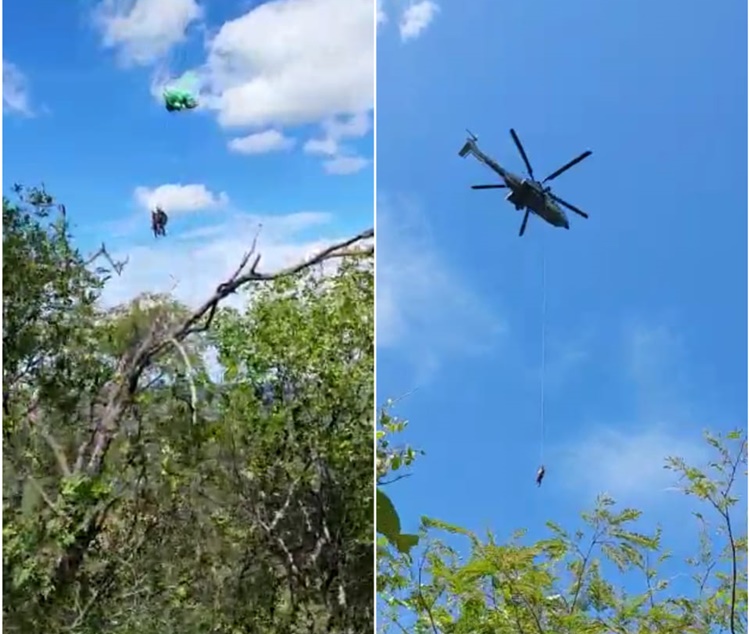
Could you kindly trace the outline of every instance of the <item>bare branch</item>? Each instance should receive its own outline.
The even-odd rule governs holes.
[[[241,287],[251,282],[268,281],[290,276],[330,259],[343,257],[340,253],[355,244],[369,239],[374,236],[374,229],[369,229],[353,237],[330,246],[308,259],[270,274],[257,272],[257,267],[260,260],[260,254],[256,255],[248,271],[243,274],[243,270],[254,253],[256,245],[255,240],[250,250],[245,254],[239,266],[231,277],[225,282],[218,286],[213,296],[209,298],[206,302],[191,315],[182,327],[173,336],[180,339],[194,332],[199,332],[207,330],[219,304],[224,298],[237,291]],[[205,315],[209,315],[205,323],[201,326],[195,326]]]
[[[102,243],[99,249],[84,262],[85,267],[92,264],[100,258],[104,258],[109,264],[118,276],[121,275],[122,271],[129,261],[129,257],[121,261],[115,261],[109,253],[104,243]]]

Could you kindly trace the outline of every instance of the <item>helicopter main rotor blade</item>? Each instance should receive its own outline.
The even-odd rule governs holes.
[[[511,129],[510,132],[513,139],[519,151],[526,166],[528,173],[532,180],[534,180],[533,170],[529,160],[521,143],[519,138],[514,129]]]
[[[587,214],[578,208],[565,201],[552,193],[548,193],[549,196],[562,205],[570,210],[583,217],[587,219],[589,218],[588,214]]]
[[[519,237],[522,237],[524,234],[529,216],[529,212],[528,208],[525,212],[519,234]]]
[[[592,151],[586,151],[557,170],[545,178],[541,183],[545,183],[553,180],[563,173],[592,154]]]
[[[507,186],[503,184],[491,184],[489,185],[472,185],[471,188],[477,190],[491,189],[502,188],[506,188]]]

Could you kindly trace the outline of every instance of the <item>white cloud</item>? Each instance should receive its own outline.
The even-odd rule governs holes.
[[[326,132],[328,137],[336,139],[364,137],[371,129],[372,125],[371,119],[368,113],[358,113],[348,118],[333,118],[326,121],[321,125]]]
[[[589,333],[582,334],[566,332],[563,340],[546,341],[545,380],[547,389],[551,391],[564,390],[572,378],[580,378],[581,372],[584,366],[591,361],[591,350],[592,342]],[[538,367],[535,367],[534,377],[538,376]]]
[[[177,44],[185,39],[185,32],[190,24],[202,18],[203,12],[195,0],[103,0],[94,10],[94,22],[101,31],[104,46],[117,50],[122,62],[129,65],[148,65],[162,58]]]
[[[642,386],[659,382],[667,371],[674,369],[674,365],[679,362],[682,350],[682,343],[674,330],[663,324],[656,325],[639,321],[627,324],[625,330],[625,355],[628,369],[632,379]]]
[[[335,117],[329,118],[322,122],[321,126],[323,133],[322,137],[311,139],[306,142],[303,149],[306,153],[327,156],[328,160],[324,161],[324,170],[330,174],[350,174],[360,171],[370,164],[369,160],[360,156],[341,142],[348,138],[361,138],[371,131],[371,121],[368,113],[362,112],[343,118]]]
[[[26,77],[14,63],[3,60],[3,107],[4,113],[15,114],[30,116],[33,114],[30,104],[28,82]]]
[[[324,168],[330,173],[350,173],[371,163],[340,143],[341,139],[363,137],[371,131],[370,114],[374,106],[375,22],[372,0],[273,0],[261,3],[237,18],[223,23],[207,41],[205,62],[176,79],[165,65],[165,54],[183,38],[190,24],[202,18],[201,8],[192,0],[103,0],[94,15],[103,33],[105,45],[117,49],[122,59],[130,64],[154,64],[150,91],[160,102],[165,85],[189,83],[191,92],[197,93],[200,109],[215,113],[221,126],[227,128],[248,128],[252,136],[230,140],[229,150],[255,154],[255,144],[271,138],[254,137],[265,129],[276,129],[320,123],[325,136],[308,142],[307,151],[329,157],[347,159],[324,162]],[[288,142],[281,147],[273,149],[289,149]]]
[[[225,23],[209,43],[207,63],[197,71],[201,76],[205,104],[217,112],[220,124],[227,127],[242,126],[291,125],[314,123],[335,115],[363,113],[372,109],[374,96],[374,14],[372,0],[273,0],[256,7],[241,17]]]
[[[580,424],[578,433],[551,450],[554,471],[559,471],[561,481],[579,497],[587,497],[606,492],[624,504],[639,506],[655,501],[662,505],[676,495],[677,475],[664,468],[666,458],[672,456],[683,458],[687,463],[703,466],[710,457],[710,449],[702,438],[700,422],[707,414],[695,404],[694,393],[684,381],[684,368],[689,367],[686,351],[676,329],[657,322],[632,320],[625,323],[614,358],[591,360],[595,363],[612,365],[619,370],[624,392],[631,395],[634,407],[626,417],[615,415],[608,421],[586,428]]]
[[[684,343],[680,338],[676,328],[663,323],[658,323],[634,320],[626,324],[623,333],[623,354],[627,376],[631,380],[636,397],[639,416],[663,419],[688,416],[694,411],[697,404],[695,400],[696,392],[690,388],[687,374],[690,370]]]
[[[227,194],[223,192],[219,193],[212,192],[203,184],[166,184],[153,188],[140,186],[135,189],[134,197],[139,206],[148,210],[152,209],[157,205],[163,207],[168,213],[193,212],[225,206],[229,201]]]
[[[388,17],[385,11],[384,6],[384,0],[377,0],[376,9],[376,20],[378,25],[384,24],[388,22]]]
[[[353,115],[347,118],[329,118],[322,122],[321,127],[324,134],[319,138],[309,140],[304,147],[305,151],[312,154],[321,154],[329,156],[333,156],[345,153],[347,150],[341,146],[341,141],[348,138],[362,138],[371,130],[371,121],[368,113],[362,112]]]
[[[258,242],[258,251],[262,256],[259,270],[272,271],[311,255],[340,237],[330,225],[331,215],[312,211],[281,216],[264,216],[242,215],[232,217],[223,224],[211,225],[183,234],[172,234],[157,243],[151,242],[146,245],[137,245],[114,254],[115,259],[130,258],[121,277],[112,277],[105,290],[104,300],[107,305],[122,303],[144,292],[173,292],[178,299],[193,307],[206,299],[220,283],[233,273],[261,227]],[[303,234],[312,228],[320,229],[320,237],[313,241]],[[233,296],[231,304],[242,304],[242,296]]]
[[[306,153],[328,156],[335,156],[339,148],[337,141],[331,138],[325,137],[323,138],[311,139],[306,142],[303,149]]]
[[[369,160],[359,156],[338,156],[325,161],[323,164],[326,173],[334,175],[346,175],[355,173],[360,171],[370,164]]]
[[[400,36],[403,41],[417,38],[430,24],[439,10],[438,5],[430,0],[422,0],[419,2],[412,4],[403,11],[399,25]]]
[[[430,373],[446,356],[479,353],[491,348],[504,330],[503,324],[471,290],[467,281],[451,270],[431,239],[425,217],[412,205],[400,200],[395,206],[381,198],[378,206],[377,229],[377,343],[380,348],[393,349],[411,358],[421,373]]]
[[[294,146],[295,140],[274,129],[269,129],[262,132],[251,134],[247,136],[232,139],[228,144],[229,149],[236,152],[244,154],[262,154],[273,152],[288,150]]]
[[[671,456],[681,457],[690,464],[702,464],[710,456],[698,430],[693,425],[686,427],[691,431],[685,434],[685,427],[665,425],[642,426],[636,430],[631,427],[596,427],[581,439],[556,450],[560,457],[554,460],[554,470],[558,472],[561,481],[586,499],[590,496],[605,493],[626,504],[643,504],[656,498],[675,494],[674,488],[677,483],[675,474],[664,468],[666,457]]]

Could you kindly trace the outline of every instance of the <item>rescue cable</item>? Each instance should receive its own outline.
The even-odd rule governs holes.
[[[540,465],[537,477],[537,484],[540,485],[545,472],[544,461],[545,427],[545,382],[546,360],[546,336],[547,290],[546,257],[544,245],[544,240],[542,237],[542,300],[541,353],[540,384],[540,408],[539,412],[540,420]]]

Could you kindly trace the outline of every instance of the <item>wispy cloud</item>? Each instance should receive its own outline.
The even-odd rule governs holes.
[[[678,413],[687,414],[690,410],[690,402],[693,396],[689,391],[687,383],[687,374],[689,367],[687,351],[677,329],[666,322],[658,323],[649,322],[641,319],[625,322],[623,334],[623,352],[626,372],[633,385],[638,398],[638,404],[641,415],[655,417],[675,417]]]
[[[215,193],[202,184],[164,184],[153,188],[144,186],[137,187],[134,192],[135,200],[141,209],[150,210],[159,205],[169,213],[186,213],[218,208],[226,205],[230,200],[225,192]]]
[[[702,464],[708,457],[708,451],[698,428],[692,426],[687,429],[675,423],[649,424],[644,422],[636,426],[627,423],[619,425],[598,426],[590,430],[582,437],[560,449],[560,459],[555,469],[568,487],[587,500],[598,493],[608,493],[622,503],[641,505],[675,495],[676,476],[664,468],[665,460],[668,456],[678,456],[690,463]]]
[[[418,38],[428,27],[436,16],[439,10],[438,4],[430,0],[422,0],[409,5],[403,12],[399,24],[399,30],[402,41],[406,41]]]
[[[620,346],[615,345],[615,356],[605,361],[619,368],[619,380],[634,407],[628,414],[612,412],[611,418],[590,426],[582,426],[581,431],[554,449],[565,484],[578,494],[590,495],[605,492],[624,502],[640,505],[674,495],[675,476],[663,467],[668,456],[680,456],[690,463],[702,464],[709,456],[708,448],[702,437],[701,426],[716,422],[701,420],[690,405],[694,398],[687,382],[688,354],[676,328],[657,322],[626,320],[620,333]],[[592,362],[604,363],[605,359],[597,358],[597,350],[589,347],[588,352]]]
[[[377,25],[385,24],[388,20],[388,17],[385,11],[384,6],[384,0],[377,0],[376,9],[376,17]]]
[[[347,117],[332,117],[322,122],[321,127],[323,136],[308,140],[303,148],[306,153],[327,157],[323,164],[325,171],[329,174],[343,175],[355,173],[362,170],[370,164],[369,160],[359,155],[341,141],[348,139],[361,138],[368,134],[372,127],[369,112],[360,112]]]
[[[278,130],[274,129],[269,129],[264,131],[233,139],[229,141],[228,146],[230,150],[241,154],[256,155],[289,150],[295,146],[295,139],[286,136]]]
[[[370,164],[370,160],[359,156],[337,156],[323,162],[325,172],[332,175],[346,175],[359,172]]]
[[[381,195],[378,207],[377,234],[377,341],[380,348],[392,350],[414,362],[420,373],[429,373],[435,370],[446,357],[476,353],[488,350],[497,343],[498,335],[504,332],[504,322],[489,310],[480,297],[471,290],[469,281],[452,271],[432,239],[426,218],[416,205],[405,200],[384,200]]]
[[[188,26],[202,18],[203,10],[195,0],[102,0],[96,7],[93,14],[94,22],[101,33],[104,46],[117,50],[121,62],[127,65],[149,65],[163,58],[176,45],[184,40]]]
[[[21,70],[13,63],[3,60],[3,112],[9,114],[13,114],[30,117],[34,114],[31,107],[29,93],[29,83],[27,78]]]

